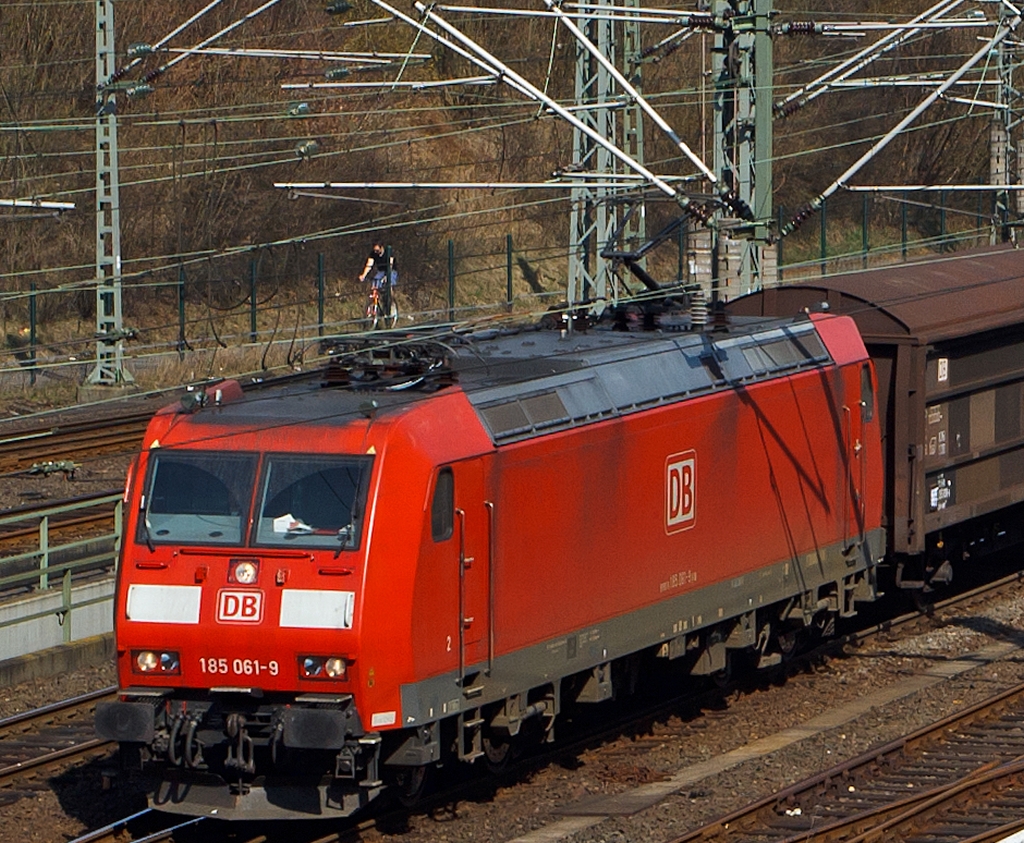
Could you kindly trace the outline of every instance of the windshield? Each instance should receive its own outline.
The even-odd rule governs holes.
[[[358,546],[371,462],[370,457],[350,457],[268,455],[265,459],[258,510],[256,544],[267,545],[354,549]]]
[[[143,518],[139,520],[138,541],[216,544],[240,544],[243,539],[251,494],[255,479],[257,456],[247,454],[226,454],[208,451],[167,451],[153,452],[150,458],[150,479],[146,497],[142,499]]]

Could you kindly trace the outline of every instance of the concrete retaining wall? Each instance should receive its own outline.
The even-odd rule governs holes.
[[[73,586],[71,590],[71,612],[62,616],[63,597],[60,589],[0,603],[0,661],[113,632],[112,596],[114,591],[114,578],[110,577],[95,582]],[[28,618],[40,612],[46,612],[44,616],[18,622],[22,618]],[[91,605],[78,605],[95,600]]]
[[[73,642],[0,662],[0,688],[7,687],[23,682],[50,677],[84,668],[93,667],[114,661],[115,649],[113,634],[107,634]]]

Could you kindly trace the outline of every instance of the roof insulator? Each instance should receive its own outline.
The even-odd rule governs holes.
[[[126,95],[131,99],[141,99],[152,94],[155,90],[153,86],[146,83],[139,83],[128,87],[125,91]]]
[[[128,46],[126,55],[129,60],[139,58],[150,55],[154,53],[154,49],[152,45],[147,43],[134,43]]]
[[[291,103],[286,112],[288,116],[305,116],[311,114],[311,107],[307,102]]]
[[[325,9],[326,13],[333,15],[346,13],[352,9],[352,5],[346,0],[334,0],[334,2],[330,2]]]
[[[347,77],[350,73],[350,68],[343,66],[326,69],[325,74],[324,73],[326,79],[333,81]]]

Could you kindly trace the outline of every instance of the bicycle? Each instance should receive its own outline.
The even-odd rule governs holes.
[[[384,283],[379,286],[372,284],[368,297],[366,309],[366,322],[367,330],[385,329],[394,328],[398,322],[399,316],[398,309],[391,288],[391,284]]]

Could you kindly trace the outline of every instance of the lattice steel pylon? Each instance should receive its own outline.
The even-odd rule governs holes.
[[[596,143],[581,130],[573,129],[573,169],[579,173],[592,173],[603,178],[591,186],[584,179],[571,193],[569,260],[567,295],[569,307],[586,301],[593,312],[599,314],[606,305],[617,302],[619,292],[612,262],[600,257],[601,250],[614,236],[624,212],[623,202],[629,194],[629,188],[610,186],[611,176],[623,172],[623,165],[609,150]],[[578,117],[641,164],[644,160],[642,114],[638,104],[624,101],[617,91],[611,73],[577,42],[575,92]],[[607,11],[609,4],[599,2],[583,6],[573,21],[611,63],[620,68],[636,89],[640,90],[640,25],[634,21],[615,21]],[[646,238],[644,214],[642,206],[629,219],[620,239],[625,250],[638,249]],[[626,6],[638,6],[638,0],[627,0]]]
[[[113,0],[96,0],[96,83],[97,87],[96,118],[96,363],[87,380],[87,384],[101,386],[118,386],[132,383],[134,379],[124,365],[123,352],[124,331],[122,319],[121,276],[122,269],[116,109],[116,96],[111,84],[116,70],[116,56],[114,46],[114,17]]]
[[[1024,183],[1024,151],[1021,140],[1014,144],[1014,134],[1024,117],[1022,113],[1022,94],[1014,87],[1013,78],[1014,67],[1019,60],[1017,42],[1009,43],[1009,38],[999,42],[996,58],[999,81],[997,100],[999,107],[994,111],[990,139],[990,182],[995,185],[1007,185]],[[995,204],[995,213],[1002,229],[1002,240],[1017,239],[1017,230],[1014,224],[1024,216],[1024,191],[1015,191],[1012,200],[1009,190],[996,191]],[[1000,5],[1000,22],[1005,24],[1013,18],[1014,10]]]
[[[742,220],[716,215],[713,241],[715,294],[741,294],[760,287],[777,276],[770,230],[773,215],[772,152],[773,145],[772,102],[774,62],[770,28],[771,0],[715,0],[714,11],[716,19],[727,20],[731,24],[716,33],[714,52],[722,60],[715,84],[715,113],[714,170],[724,185],[736,195],[740,204],[752,210],[752,220]]]

